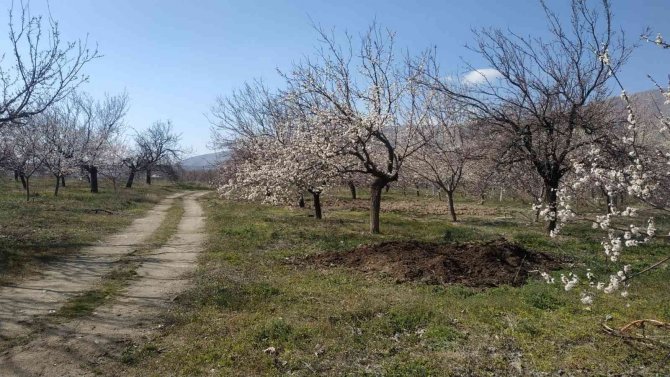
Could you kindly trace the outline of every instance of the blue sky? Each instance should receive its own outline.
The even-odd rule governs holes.
[[[142,129],[159,119],[172,119],[178,132],[182,132],[184,144],[191,147],[193,154],[208,153],[209,124],[205,116],[217,96],[227,94],[247,81],[261,77],[271,86],[281,85],[275,68],[288,69],[292,63],[313,52],[318,41],[311,25],[313,21],[325,27],[356,35],[364,31],[373,20],[397,33],[397,46],[414,52],[436,46],[444,70],[455,71],[466,61],[478,68],[487,68],[463,46],[472,40],[471,29],[490,26],[508,28],[522,34],[541,35],[545,30],[544,19],[537,0],[390,1],[320,1],[272,1],[84,0],[50,0],[51,15],[59,22],[64,40],[85,37],[97,45],[104,56],[86,68],[91,80],[83,89],[94,95],[127,91],[132,102],[126,123],[134,129]],[[613,0],[614,22],[625,30],[633,43],[647,25],[670,36],[670,0]],[[622,75],[625,86],[632,92],[651,88],[647,73],[665,83],[670,68],[667,64],[668,53],[644,44],[634,55]],[[47,1],[31,0],[32,14],[45,13]],[[0,21],[0,47],[6,46],[6,21]],[[567,0],[548,0],[551,7],[565,11]],[[2,0],[4,10],[11,5],[11,0]]]

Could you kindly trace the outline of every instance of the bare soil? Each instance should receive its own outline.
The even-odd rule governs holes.
[[[369,245],[363,245],[346,252],[330,252],[307,257],[308,261],[322,267],[340,266],[354,269],[367,273],[381,274],[393,278],[398,282],[418,281],[430,284],[461,284],[472,287],[493,287],[503,285],[518,286],[524,284],[532,273],[560,268],[561,262],[546,254],[525,249],[521,246],[502,239],[480,243],[446,244],[415,241],[392,241]]]

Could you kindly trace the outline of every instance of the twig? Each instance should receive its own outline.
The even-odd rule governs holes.
[[[96,213],[97,215],[99,212],[103,212],[112,215],[116,214],[115,213],[109,210],[98,208],[94,208],[96,209],[90,209],[90,211],[92,211]]]
[[[515,283],[518,276],[525,260],[528,254],[525,254],[520,263],[519,267],[516,272],[515,276],[513,280],[513,283]]]
[[[612,328],[603,323],[602,326],[605,332],[610,335],[618,337],[626,341],[633,341],[631,340],[639,341],[649,347],[653,347],[654,341],[648,338],[644,337],[636,336],[624,333],[618,330]]]
[[[316,371],[311,365],[304,361],[301,362],[313,373],[317,373]]]
[[[626,341],[630,341],[632,340],[639,341],[650,347],[659,346],[666,348],[670,348],[670,344],[656,340],[645,335],[638,335],[630,334],[629,330],[635,327],[640,327],[644,329],[645,323],[648,323],[656,327],[670,330],[670,323],[649,319],[642,319],[640,320],[632,321],[621,328],[617,330],[608,326],[604,323],[601,324],[605,332],[610,335],[618,337]]]
[[[634,274],[629,277],[629,279],[640,275],[648,271],[653,269],[666,262],[670,261],[670,256],[667,257],[646,268],[641,271]]]
[[[647,323],[657,327],[670,329],[670,323],[668,323],[656,320],[650,319],[639,319],[641,320],[636,320],[629,323],[622,327],[619,331],[623,333],[627,331],[633,327],[644,327],[645,323]]]

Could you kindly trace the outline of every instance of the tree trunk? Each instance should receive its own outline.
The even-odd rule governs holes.
[[[23,173],[19,173],[19,177],[21,181],[22,185],[22,186],[25,190],[27,187],[27,183],[25,175]]]
[[[390,184],[386,184],[385,187],[385,191],[387,194],[390,189]]]
[[[311,195],[312,194],[313,198],[313,202],[315,219],[322,219],[322,211],[320,199],[320,192],[318,191],[312,191],[310,190]]]
[[[26,194],[27,202],[31,201],[30,200],[30,190],[29,181],[29,177],[25,177],[25,184]]]
[[[615,204],[613,203],[612,198],[603,188],[603,193],[606,199],[607,213],[609,214],[613,213],[614,207]]]
[[[14,170],[14,176],[15,182],[18,182],[19,180],[19,172],[18,170]]]
[[[61,185],[62,187],[66,187],[65,180],[65,175],[61,175]]]
[[[383,179],[378,178],[371,184],[371,196],[370,219],[370,231],[372,234],[376,234],[380,233],[380,215],[381,203],[382,191],[387,182]]]
[[[300,197],[298,202],[299,208],[305,208],[305,202],[303,194],[301,192]]]
[[[558,180],[554,181],[550,181],[545,183],[546,186],[545,191],[545,203],[548,207],[549,211],[549,219],[546,230],[549,234],[556,229],[557,221],[557,202]]]
[[[454,196],[453,198],[454,191],[446,191],[449,209],[450,214],[453,222],[457,222],[457,217],[454,205]]]
[[[499,198],[499,202],[502,202],[503,201],[503,197],[504,189],[502,186],[500,189]]]
[[[438,200],[441,201],[442,201],[442,194],[441,196],[442,190],[438,190],[437,192],[438,196]]]
[[[125,187],[127,188],[131,188],[134,180],[135,175],[135,171],[133,170],[131,170],[128,177],[127,182]]]
[[[535,223],[539,222],[541,209],[540,205],[542,201],[542,198],[545,198],[547,188],[546,185],[542,187],[542,190],[539,197],[537,197],[535,201],[537,205],[537,209],[535,211]]]
[[[55,175],[56,180],[55,181],[55,185],[54,196],[58,196],[60,184],[60,178],[62,178],[58,175]]]
[[[151,185],[151,171],[152,170],[148,169],[146,171],[146,184]]]
[[[90,166],[89,169],[90,176],[91,192],[93,193],[97,193],[99,192],[98,187],[98,170],[96,166]]]
[[[352,199],[354,200],[357,198],[356,191],[356,187],[353,181],[348,181],[348,185],[350,189]]]
[[[419,197],[420,195],[419,186],[417,185],[415,185],[416,192],[416,196]]]

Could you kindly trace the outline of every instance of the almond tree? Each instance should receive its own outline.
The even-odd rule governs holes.
[[[7,127],[5,130],[7,133],[6,137],[10,140],[10,146],[9,157],[5,162],[5,166],[10,169],[18,172],[24,185],[26,192],[26,200],[30,201],[30,178],[44,165],[43,152],[43,148],[48,145],[45,140],[44,135],[40,130],[39,124],[35,122],[35,118],[31,118],[21,127]]]
[[[605,49],[596,52],[598,59],[610,69],[610,74],[621,88],[621,99],[625,106],[625,126],[622,131],[611,133],[614,145],[621,149],[617,156],[626,163],[612,164],[612,153],[596,145],[589,149],[586,158],[574,162],[576,173],[569,185],[559,191],[559,229],[568,221],[579,219],[591,220],[594,231],[602,231],[605,235],[602,243],[605,254],[618,270],[603,281],[597,281],[593,275],[586,277],[589,284],[582,293],[584,303],[590,303],[595,292],[609,294],[619,291],[625,298],[632,279],[641,274],[664,265],[670,261],[670,256],[664,256],[658,261],[639,271],[634,271],[623,255],[625,249],[648,243],[657,238],[669,238],[670,234],[658,230],[655,218],[638,216],[643,204],[662,213],[670,213],[670,197],[668,193],[670,186],[670,143],[668,115],[659,111],[655,117],[642,116],[634,102],[627,94],[613,67],[609,51]],[[594,215],[580,214],[573,206],[574,198],[582,191],[593,187],[603,188],[608,197],[626,195],[634,198],[638,205],[621,207],[611,200],[605,213]],[[644,34],[643,38],[665,49],[670,47],[659,34],[654,40]],[[670,90],[658,86],[666,104],[670,103]],[[644,139],[644,133],[655,136]],[[566,284],[566,290],[575,286]]]
[[[39,132],[44,136],[44,144],[38,152],[42,157],[45,168],[55,177],[55,183],[54,196],[58,195],[60,186],[65,176],[72,174],[80,168],[82,130],[79,129],[72,112],[77,110],[67,106],[59,106],[53,107],[41,114],[32,118],[38,122]]]
[[[612,27],[610,1],[602,0],[598,6],[590,7],[591,2],[572,0],[569,22],[565,23],[542,2],[547,20],[550,38],[525,37],[512,32],[495,29],[485,29],[475,33],[476,42],[472,50],[480,55],[488,66],[499,73],[499,80],[482,76],[482,83],[465,95],[452,89],[449,82],[441,78],[435,64],[426,67],[425,73],[433,79],[426,84],[451,96],[459,101],[499,139],[508,142],[504,151],[506,160],[512,163],[522,159],[532,165],[545,184],[545,199],[548,233],[556,229],[558,218],[558,193],[565,176],[573,170],[573,157],[582,153],[594,143],[607,142],[608,127],[613,118],[606,101],[610,94],[609,84],[612,72],[616,73],[628,58],[630,50]],[[596,51],[609,51],[609,65],[597,56]]]
[[[352,173],[342,173],[339,180],[341,185],[345,185],[349,188],[350,194],[352,199],[357,199],[357,187],[367,185],[369,184],[366,181],[366,176],[360,174]]]
[[[129,158],[131,152],[127,146],[127,141],[120,138],[118,138],[108,144],[108,146],[101,157],[100,174],[111,181],[113,186],[114,192],[117,192],[118,183],[120,179],[128,173],[128,168],[125,161]]]
[[[382,190],[388,184],[397,180],[406,158],[415,152],[424,144],[419,135],[419,129],[425,114],[425,108],[418,83],[405,64],[399,61],[393,47],[395,35],[374,25],[361,38],[358,54],[353,53],[354,48],[350,36],[345,47],[338,46],[333,36],[319,29],[319,35],[323,44],[314,60],[308,60],[294,67],[290,73],[285,74],[291,95],[287,97],[293,106],[307,112],[317,127],[322,127],[324,136],[319,142],[321,149],[333,151],[330,161],[342,173],[354,173],[368,176],[371,180],[370,233],[379,233]],[[351,63],[355,58],[357,64]]]
[[[429,116],[421,134],[426,144],[408,159],[408,169],[423,179],[445,192],[447,197],[450,214],[452,221],[458,221],[454,205],[454,193],[460,187],[465,171],[473,160],[478,159],[481,152],[474,142],[475,136],[474,124],[469,124],[465,113],[460,104],[442,93],[436,93],[431,96],[429,107]]]
[[[282,137],[258,136],[238,141],[238,148],[244,148],[244,158],[242,162],[236,162],[235,173],[223,184],[219,188],[219,193],[228,198],[240,198],[274,204],[294,204],[299,196],[305,192],[310,193],[313,200],[314,216],[317,220],[322,218],[321,195],[337,175],[327,160],[327,156],[318,148],[318,144],[311,141],[314,136],[308,129],[298,127],[282,134]]]
[[[12,155],[11,142],[9,128],[0,129],[0,167],[6,167],[7,163],[10,159]],[[15,178],[18,182],[18,171],[14,170]]]
[[[264,85],[262,81],[258,80],[250,83],[246,83],[243,89],[235,91],[230,95],[218,97],[215,104],[211,109],[210,122],[212,126],[212,145],[216,148],[222,150],[234,148],[238,140],[248,140],[257,137],[270,137],[275,138],[279,137],[277,125],[287,118],[285,104]]]
[[[170,120],[154,122],[152,126],[142,132],[136,134],[134,138],[136,149],[133,154],[125,159],[126,166],[131,170],[126,184],[126,188],[131,188],[134,180],[135,174],[143,169],[146,173],[146,183],[151,185],[151,178],[152,172],[159,164],[170,165],[180,160],[183,150],[180,144],[181,136],[173,132],[173,126]]]
[[[123,119],[128,111],[128,98],[127,93],[114,96],[106,95],[103,101],[96,101],[87,95],[73,96],[71,106],[77,107],[75,121],[79,123],[81,141],[80,166],[90,175],[91,192],[95,193],[99,192],[98,183],[98,175],[99,167],[104,161],[107,149],[112,141],[120,135],[124,127]]]
[[[315,119],[311,119],[299,108],[291,108],[286,98],[280,95],[271,95],[259,82],[253,86],[247,85],[245,90],[235,93],[229,98],[220,98],[213,115],[219,120],[214,126],[215,140],[221,147],[232,148],[235,158],[228,160],[224,172],[227,176],[219,187],[219,191],[224,197],[259,201],[275,204],[293,204],[306,192],[310,193],[313,201],[315,219],[322,219],[321,194],[338,175],[328,160],[333,154],[327,149],[322,149],[320,141],[324,136]]]
[[[143,170],[147,160],[146,161],[147,156],[145,155],[144,151],[140,149],[135,145],[134,148],[127,154],[123,160],[123,162],[127,169],[128,177],[126,181],[125,188],[132,188],[133,182],[134,184],[135,175]]]
[[[97,49],[89,50],[86,41],[65,42],[60,39],[60,33],[57,22],[50,18],[44,19],[40,16],[31,16],[28,7],[22,3],[17,17],[12,7],[9,12],[9,34],[10,50],[5,53],[0,61],[0,129],[14,123],[24,124],[32,117],[43,112],[54,104],[65,98],[82,83],[88,79],[82,72],[83,67],[92,60],[98,57]]]

